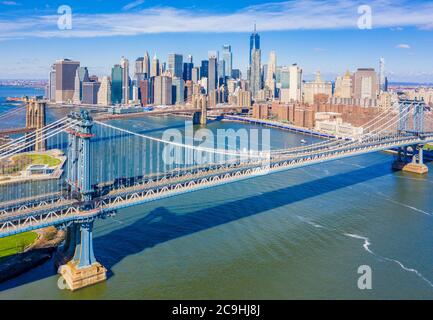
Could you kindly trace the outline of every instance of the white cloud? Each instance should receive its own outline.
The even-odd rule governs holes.
[[[409,44],[399,44],[395,47],[402,49],[409,49],[411,48]]]
[[[300,1],[288,1],[276,3],[268,3],[252,6],[230,13],[221,14],[204,12],[194,9],[178,9],[166,7],[150,8],[138,11],[109,14],[73,14],[73,30],[57,30],[57,15],[34,16],[19,18],[11,22],[0,18],[0,38],[51,37],[93,37],[132,35],[171,32],[249,32],[252,28],[253,21],[256,21],[259,31],[264,31],[338,29],[356,29],[359,16],[357,12],[359,2],[355,0],[322,1],[304,0]],[[391,28],[414,27],[425,29],[433,29],[433,3],[413,2],[406,0],[373,0],[368,3],[372,7],[373,21],[373,28]],[[132,2],[124,7],[131,8],[138,6],[140,1]]]
[[[16,6],[20,5],[20,4],[14,1],[1,1],[0,4],[8,6]]]
[[[134,2],[129,3],[122,8],[122,10],[126,11],[136,7],[139,6],[145,2],[145,0],[135,0],[137,1],[132,1]]]

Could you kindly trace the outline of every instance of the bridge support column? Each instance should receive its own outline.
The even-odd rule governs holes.
[[[395,170],[402,170],[408,172],[419,174],[424,174],[428,172],[428,167],[424,164],[423,159],[423,149],[424,145],[417,145],[412,147],[413,151],[411,163],[407,161],[407,148],[404,149],[404,159],[401,159],[401,153],[399,148],[399,153],[398,157],[391,167]]]
[[[64,279],[69,289],[73,291],[79,289],[101,282],[106,280],[106,270],[100,263],[96,261],[93,250],[93,220],[75,223],[75,227],[78,233],[79,237],[75,239],[75,250],[73,258],[65,264],[59,267],[58,272]]]

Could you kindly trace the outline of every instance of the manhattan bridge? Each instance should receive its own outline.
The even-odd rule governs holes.
[[[17,164],[11,160],[18,155],[28,154],[34,151],[60,151],[64,154],[62,164],[54,173],[55,179],[32,179],[12,181],[0,180],[0,238],[50,226],[67,229],[65,244],[58,250],[63,259],[58,271],[64,278],[70,289],[75,290],[105,280],[107,271],[95,258],[92,233],[95,220],[112,216],[122,209],[170,197],[264,175],[379,151],[396,150],[394,168],[422,174],[428,171],[423,161],[423,148],[425,144],[433,142],[433,112],[423,101],[409,100],[399,100],[391,109],[382,111],[363,125],[363,133],[352,137],[326,139],[316,143],[295,147],[263,151],[258,148],[243,149],[239,148],[212,148],[185,142],[164,139],[139,133],[101,121],[94,120],[87,111],[72,112],[67,116],[45,125],[35,125],[22,136],[0,145],[0,164],[7,163],[9,171],[15,171],[9,167]],[[183,161],[166,161],[167,155],[177,155]],[[8,115],[0,115],[0,120]]]

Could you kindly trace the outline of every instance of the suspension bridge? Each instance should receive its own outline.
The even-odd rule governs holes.
[[[185,133],[184,139],[168,139],[151,136],[121,126],[92,119],[87,111],[75,112],[0,146],[0,169],[17,174],[24,166],[17,161],[17,156],[52,150],[62,150],[67,159],[64,165],[65,173],[56,179],[37,179],[21,183],[0,180],[0,238],[49,226],[67,229],[67,238],[59,253],[63,260],[59,271],[72,291],[105,280],[107,271],[95,258],[92,235],[93,225],[96,219],[112,216],[122,209],[204,189],[292,169],[395,148],[399,150],[393,167],[421,174],[429,171],[423,162],[423,148],[425,144],[433,142],[433,111],[421,101],[401,100],[392,109],[381,112],[363,126],[363,134],[343,139],[328,139],[309,145],[280,149],[265,148],[264,143],[249,144],[248,148],[241,148],[236,141],[217,147],[197,143]]]

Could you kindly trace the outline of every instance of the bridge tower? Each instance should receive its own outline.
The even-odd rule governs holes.
[[[106,280],[106,270],[100,263],[96,261],[93,249],[93,224],[96,217],[92,202],[93,192],[91,181],[91,160],[90,156],[91,148],[90,139],[92,136],[92,128],[93,124],[92,119],[86,110],[79,113],[71,113],[69,117],[74,121],[80,121],[68,133],[69,140],[67,181],[70,186],[72,194],[80,200],[81,204],[81,218],[76,219],[68,228],[68,234],[63,253],[64,257],[63,261],[71,260],[60,266],[58,271],[62,276],[70,289],[75,290]]]
[[[193,124],[197,124],[206,125],[207,123],[207,105],[206,96],[204,95],[200,95],[200,96],[196,98],[194,104],[200,111],[197,111],[193,113]]]
[[[426,107],[423,100],[403,100],[399,102],[399,114],[398,133],[401,134],[407,133],[416,135],[421,137],[424,132],[424,112]],[[412,150],[412,160],[409,162],[408,151],[408,147],[400,148],[398,150],[398,155],[392,166],[393,170],[400,170],[420,174],[424,174],[428,172],[428,168],[423,161],[423,151],[424,145],[422,144],[410,146]],[[410,112],[407,111],[412,111],[413,115],[412,120],[412,127],[409,128],[410,121],[409,119]]]
[[[26,128],[32,130],[38,130],[44,127],[46,123],[46,102],[36,99],[27,99],[26,120]],[[37,131],[36,138],[37,142],[35,145],[35,151],[46,151],[46,141],[42,140],[43,136],[43,132]]]

